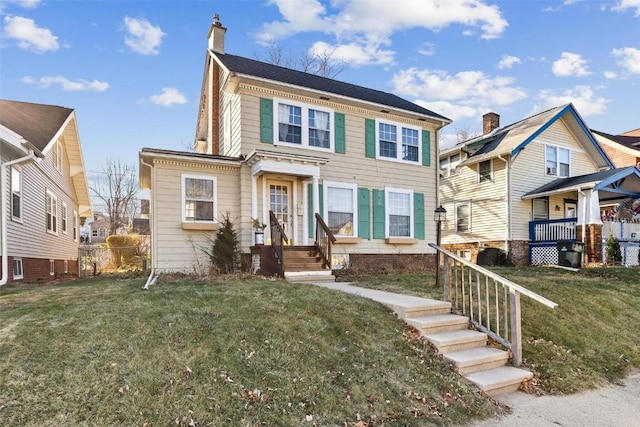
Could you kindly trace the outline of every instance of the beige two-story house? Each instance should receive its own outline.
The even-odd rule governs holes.
[[[80,219],[91,215],[91,206],[77,125],[76,113],[73,109],[57,106],[6,100],[0,100],[0,108],[1,212],[0,231],[2,263],[0,284],[52,279],[59,274],[77,274]]]
[[[602,262],[602,226],[600,206],[619,202],[630,197],[640,197],[640,171],[634,167],[616,169],[573,105],[567,104],[540,113],[504,127],[500,127],[498,114],[490,113],[483,116],[483,134],[441,152],[440,157],[441,180],[440,195],[442,203],[448,213],[443,229],[442,245],[476,261],[479,252],[488,247],[503,250],[513,263],[520,265],[557,264],[559,255],[557,243],[566,241],[583,243],[585,257],[579,262]]]
[[[218,228],[222,215],[228,212],[234,221],[244,254],[261,254],[263,265],[270,249],[299,247],[312,252],[319,248],[325,269],[348,265],[394,266],[420,262],[433,264],[434,253],[427,243],[435,241],[435,224],[432,219],[437,199],[438,130],[451,122],[446,117],[391,94],[226,53],[224,49],[225,28],[216,20],[209,31],[209,45],[206,51],[200,107],[193,153],[145,148],[139,153],[141,188],[150,190],[150,219],[154,271],[196,271],[208,263],[201,247]],[[277,254],[275,261],[287,274],[293,267],[293,262],[282,261]],[[264,237],[253,224],[265,224]]]

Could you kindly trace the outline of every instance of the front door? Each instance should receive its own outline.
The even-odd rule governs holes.
[[[292,239],[293,235],[292,230],[292,187],[290,182],[282,181],[269,181],[269,208],[275,215],[279,222],[282,226],[288,238]]]

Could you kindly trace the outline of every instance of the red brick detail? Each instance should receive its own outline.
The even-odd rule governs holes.
[[[585,265],[602,262],[602,224],[587,224],[585,230],[585,236],[584,240],[585,248],[584,247],[585,254],[584,261]],[[582,237],[582,225],[577,225],[576,231],[579,241]]]
[[[54,274],[50,275],[50,259],[22,258],[23,274],[23,279],[13,279],[13,263],[14,257],[8,257],[8,284],[30,283],[39,281],[46,282],[50,281],[65,274],[72,276],[77,276],[78,268],[78,262],[75,260],[67,260],[67,273],[65,273],[64,260],[54,260]],[[1,264],[0,266],[0,274],[1,272]]]
[[[212,107],[211,122],[209,130],[212,140],[212,155],[220,155],[220,112],[221,111],[220,104],[221,101],[220,96],[220,73],[221,71],[219,65],[212,58],[213,64],[213,72],[211,85],[212,91]]]

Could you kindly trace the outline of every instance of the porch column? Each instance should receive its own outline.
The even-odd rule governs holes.
[[[600,216],[598,191],[594,190],[578,190],[578,203],[577,216],[578,224],[576,228],[577,235],[576,237],[584,243],[584,248],[583,265],[589,263],[598,263],[602,262],[602,222]]]
[[[302,245],[309,245],[309,228],[308,207],[311,202],[309,199],[307,190],[309,182],[308,180],[304,180],[302,184],[302,202],[303,210],[302,233]]]
[[[313,203],[312,218],[311,222],[312,226],[312,233],[315,237],[315,223],[316,225],[315,217],[315,213],[319,213],[319,177],[313,176],[312,180],[313,194]]]
[[[583,233],[583,225],[578,225],[576,229],[578,236],[584,236],[584,263],[601,263],[603,258],[602,247],[602,224],[588,224],[584,226],[584,235]]]
[[[258,218],[258,206],[257,183],[257,176],[252,175],[251,180],[251,219]],[[251,239],[253,244],[255,245],[255,236],[252,229],[252,235]]]

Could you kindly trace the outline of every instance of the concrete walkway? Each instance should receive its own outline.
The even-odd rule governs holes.
[[[510,393],[496,397],[499,402],[511,408],[513,412],[503,417],[472,424],[469,427],[640,427],[640,371],[630,376],[620,385],[612,385],[579,394],[562,396],[535,396],[520,392]],[[314,283],[313,285],[342,291],[374,300],[396,311],[396,308],[418,306],[437,302],[428,299],[357,287],[349,283],[334,282],[330,283]]]

